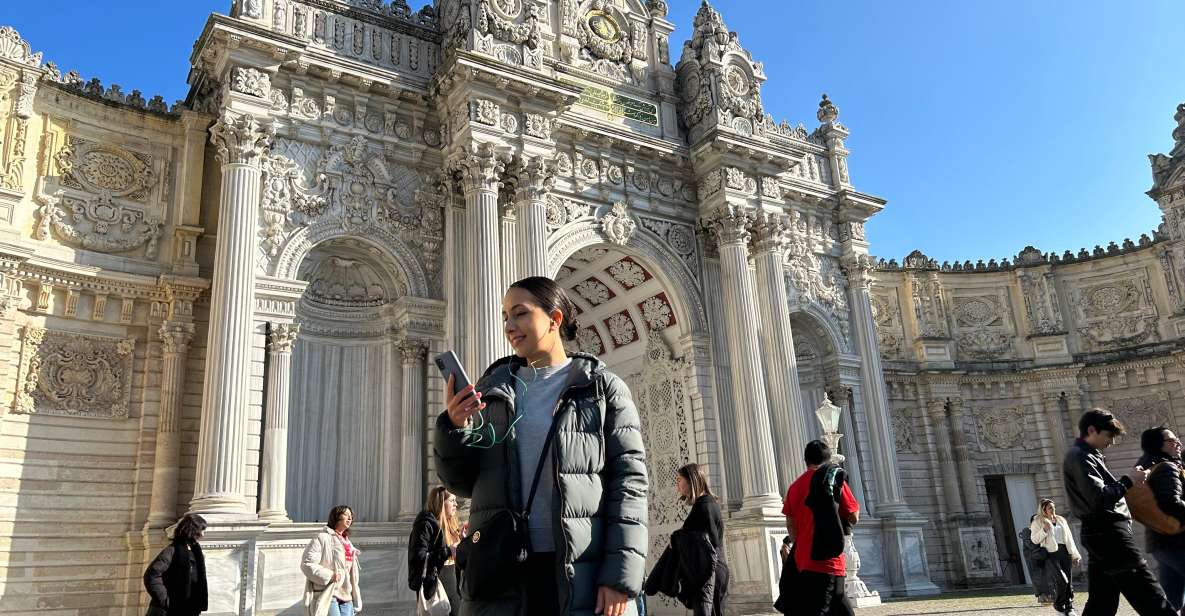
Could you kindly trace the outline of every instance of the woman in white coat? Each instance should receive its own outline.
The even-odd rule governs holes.
[[[1046,568],[1051,571],[1055,590],[1054,607],[1060,614],[1076,614],[1073,608],[1072,568],[1082,560],[1074,539],[1072,529],[1066,519],[1056,513],[1056,507],[1051,499],[1042,499],[1036,516],[1030,524],[1031,540],[1049,553]]]
[[[359,551],[354,547],[349,538],[353,517],[352,511],[348,506],[340,505],[334,507],[329,514],[327,524],[307,546],[303,555],[301,569],[307,579],[304,601],[307,616],[353,616],[361,612],[362,604],[359,586]]]

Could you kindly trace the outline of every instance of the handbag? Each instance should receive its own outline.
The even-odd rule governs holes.
[[[450,616],[452,607],[438,575],[435,584],[435,592],[432,598],[425,598],[425,584],[421,583],[420,589],[417,591],[416,616]],[[426,580],[428,566],[430,558],[426,558],[424,564],[421,580]],[[441,529],[440,539],[443,540],[443,529]]]
[[[460,592],[469,601],[481,601],[493,599],[516,587],[522,580],[522,570],[529,553],[528,520],[549,449],[558,427],[558,422],[554,417],[540,455],[525,508],[521,511],[504,509],[497,512],[479,528],[472,528],[470,534],[461,541],[457,548],[456,556],[457,568],[460,575]]]
[[[1147,480],[1143,483],[1132,487],[1125,492],[1125,499],[1134,519],[1152,531],[1164,535],[1176,535],[1181,533],[1185,528],[1177,518],[1166,513],[1159,508],[1154,494]],[[1149,472],[1149,479],[1164,462],[1153,465]]]

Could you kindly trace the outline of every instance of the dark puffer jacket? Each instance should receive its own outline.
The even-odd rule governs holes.
[[[556,579],[563,616],[594,616],[598,586],[607,586],[633,597],[641,592],[648,543],[647,524],[648,483],[639,417],[626,384],[593,355],[572,354],[572,368],[556,419],[560,424],[550,452],[555,470],[553,504],[557,564]],[[444,412],[437,419],[434,452],[438,476],[449,492],[471,499],[470,529],[481,527],[497,513],[507,509],[521,511],[525,499],[513,433],[503,442],[485,450],[464,445]],[[500,436],[505,433],[516,412],[513,371],[522,365],[522,360],[511,356],[494,363],[477,383],[487,407],[483,412]],[[508,590],[496,601],[468,602],[461,613],[467,616],[518,616],[524,613],[525,584]],[[635,614],[632,600],[626,614]]]
[[[1148,470],[1160,464],[1148,477],[1147,482],[1155,497],[1159,509],[1185,523],[1185,491],[1180,458],[1174,458],[1160,452],[1152,454],[1145,453],[1136,464]],[[1174,535],[1165,535],[1146,528],[1145,539],[1147,552],[1163,550],[1185,550],[1185,533]]]

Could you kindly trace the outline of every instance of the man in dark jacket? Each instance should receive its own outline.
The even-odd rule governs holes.
[[[1139,462],[1140,466],[1149,470],[1148,484],[1152,491],[1159,509],[1185,523],[1185,504],[1181,461],[1182,443],[1172,430],[1162,426],[1145,430],[1141,436],[1141,448],[1144,453]],[[1159,533],[1146,527],[1146,551],[1155,558],[1159,566],[1159,576],[1161,585],[1171,606],[1179,611],[1185,599],[1185,533],[1170,535]]]
[[[1081,540],[1089,555],[1088,577],[1090,590],[1083,616],[1114,616],[1118,608],[1120,592],[1140,616],[1176,616],[1163,592],[1134,543],[1130,515],[1123,496],[1132,486],[1146,481],[1148,471],[1137,465],[1131,474],[1117,480],[1107,469],[1102,451],[1111,445],[1115,437],[1126,432],[1123,426],[1108,410],[1094,409],[1084,413],[1079,422],[1080,436],[1066,454],[1063,465],[1064,480],[1072,512],[1082,520]]]

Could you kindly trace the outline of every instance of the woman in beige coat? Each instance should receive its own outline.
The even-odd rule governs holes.
[[[1075,613],[1073,609],[1072,567],[1080,562],[1081,558],[1074,539],[1072,528],[1065,518],[1056,513],[1056,507],[1051,499],[1042,499],[1037,514],[1030,524],[1031,540],[1049,553],[1045,566],[1052,574],[1055,591],[1054,608],[1059,612],[1065,614]]]
[[[359,551],[354,547],[349,538],[353,517],[352,511],[348,506],[340,505],[331,509],[326,526],[307,546],[303,555],[301,569],[307,579],[304,601],[307,616],[353,616],[361,612],[362,604],[359,586],[360,573],[359,562]]]

